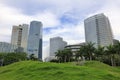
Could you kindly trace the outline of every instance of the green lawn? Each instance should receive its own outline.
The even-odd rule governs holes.
[[[83,66],[75,65],[75,63],[59,63],[61,64],[57,63],[40,62],[36,61],[21,61],[23,62],[18,62],[4,67],[0,67],[0,80],[120,80],[120,68],[115,68],[102,63],[96,61],[92,61],[86,62]]]

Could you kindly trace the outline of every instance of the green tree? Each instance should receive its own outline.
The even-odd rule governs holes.
[[[38,58],[36,58],[34,54],[31,54],[29,57],[30,60],[38,60]]]
[[[1,65],[6,65],[16,62],[20,61],[28,59],[27,58],[27,54],[25,53],[1,53],[0,56]]]
[[[117,53],[113,55],[115,55],[115,59],[116,65],[120,66],[120,42],[118,42],[118,43],[114,45],[114,47],[116,52]]]
[[[4,64],[4,58],[6,54],[7,53],[0,53],[0,66],[3,66]]]
[[[97,49],[96,47],[94,54],[95,52],[95,56],[96,60],[103,61],[102,58],[104,55],[105,57],[105,47],[103,47],[99,45]]]
[[[64,60],[65,63],[67,61],[70,62],[73,56],[73,55],[70,49],[64,49],[63,51],[64,57],[65,62]]]
[[[59,61],[59,63],[62,62],[62,50],[57,50],[59,51],[55,52],[55,55]]]
[[[80,46],[84,49],[82,50],[84,54],[83,55],[90,60],[92,60],[94,55],[95,47],[94,48],[94,43],[90,42],[86,43],[86,44],[82,46]]]
[[[119,42],[115,45],[114,45],[116,52],[116,53],[120,55],[120,42]]]
[[[65,49],[63,50],[57,50],[59,51],[55,52],[55,55],[59,61],[60,62],[70,62],[73,56],[73,55],[70,49]]]
[[[80,59],[83,60],[83,57],[85,53],[85,49],[84,46],[81,46],[79,50],[76,52],[75,57],[78,62],[79,62]]]
[[[114,66],[115,66],[115,57],[116,51],[114,45],[110,45],[106,47],[108,49],[104,52],[106,52],[106,56],[109,56],[110,57],[111,65]]]

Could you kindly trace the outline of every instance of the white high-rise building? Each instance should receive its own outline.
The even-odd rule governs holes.
[[[57,52],[58,50],[62,50],[66,47],[64,46],[67,46],[67,42],[63,41],[64,40],[60,37],[53,37],[55,38],[50,38],[50,57],[55,57],[55,52]]]
[[[28,55],[34,54],[36,58],[41,59],[42,59],[42,23],[38,21],[32,21],[30,24],[29,34],[28,38],[28,42],[27,51]]]
[[[110,24],[108,17],[107,17],[102,13],[100,14],[98,14],[88,18],[84,20],[85,32],[85,34],[86,42],[90,42],[95,43],[95,47],[97,47],[99,45],[103,46],[107,46],[111,44],[113,44],[113,37]]]
[[[19,47],[23,47],[25,52],[26,52],[27,47],[28,33],[28,25],[26,24],[22,24],[24,25],[14,26],[13,27],[12,31],[11,44],[16,45]]]

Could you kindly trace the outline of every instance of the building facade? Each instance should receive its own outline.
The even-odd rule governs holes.
[[[1,52],[5,53],[18,52],[24,52],[22,47],[18,47],[17,45],[13,45],[9,43],[5,42],[0,42],[0,52],[3,53]]]
[[[13,27],[12,31],[11,44],[16,45],[19,47],[23,47],[25,52],[26,52],[27,48],[28,32],[28,25],[26,24],[22,24],[24,25],[14,26]]]
[[[55,57],[55,52],[57,52],[58,50],[62,50],[66,47],[64,46],[67,46],[67,42],[63,41],[64,40],[60,37],[53,37],[55,38],[50,38],[50,57]]]
[[[113,37],[111,29],[110,23],[107,17],[102,13],[100,14],[98,14],[88,18],[84,20],[85,32],[85,36],[86,42],[90,42],[95,43],[95,47],[97,47],[99,45],[103,46],[107,46],[111,44],[113,44]]]
[[[75,53],[79,51],[81,46],[85,45],[85,43],[80,43],[78,44],[74,44],[65,46],[65,48],[66,48],[71,50],[73,54],[77,54]]]
[[[27,51],[28,55],[34,54],[36,58],[41,59],[42,59],[42,23],[38,21],[32,21],[30,24],[29,34],[28,38],[28,42]]]
[[[113,43],[114,45],[119,44],[119,40],[115,39],[113,39]]]

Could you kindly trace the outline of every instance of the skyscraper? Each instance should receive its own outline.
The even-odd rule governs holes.
[[[28,25],[26,24],[22,24],[24,25],[14,26],[13,27],[12,31],[11,44],[16,45],[19,47],[23,47],[25,52],[27,48],[28,32]]]
[[[107,46],[111,44],[113,44],[113,37],[110,24],[108,17],[107,17],[102,13],[100,14],[98,14],[88,18],[84,20],[85,30],[85,34],[86,42],[90,42],[95,43],[95,47],[97,47],[99,45],[103,46]]]
[[[53,37],[55,38],[50,38],[50,55],[51,57],[55,57],[55,52],[57,52],[58,50],[62,50],[66,47],[64,46],[67,46],[67,42],[63,41],[64,40],[60,37]]]
[[[42,23],[38,21],[32,21],[30,24],[29,34],[28,38],[28,42],[27,51],[28,55],[34,54],[36,58],[41,59],[42,59]]]

